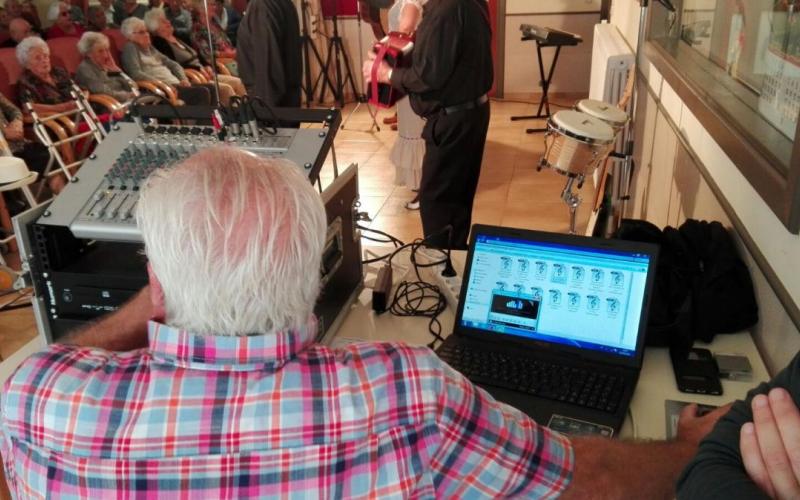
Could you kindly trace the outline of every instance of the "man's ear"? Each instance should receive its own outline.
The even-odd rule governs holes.
[[[152,269],[151,265],[148,262],[147,267],[150,289],[150,295],[152,306],[152,320],[162,322],[165,320],[165,311],[164,294],[160,282]]]

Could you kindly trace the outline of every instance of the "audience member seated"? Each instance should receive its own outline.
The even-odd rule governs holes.
[[[16,47],[18,43],[29,36],[38,36],[38,33],[34,32],[30,23],[23,18],[18,17],[11,20],[9,24],[9,39],[2,43],[0,47],[8,48],[12,48]]]
[[[135,96],[133,82],[123,73],[114,60],[111,53],[109,40],[105,35],[95,32],[86,32],[80,39],[77,46],[79,51],[84,58],[76,70],[75,79],[79,86],[93,93],[110,95],[122,104],[129,101]]]
[[[238,27],[241,20],[241,15],[234,8],[229,5],[227,5],[225,0],[213,0],[214,18],[220,26],[225,32],[234,47],[236,46],[237,34]],[[208,7],[212,8],[211,3]]]
[[[101,5],[91,5],[87,11],[87,28],[93,32],[101,32],[108,28],[109,28],[107,16]]]
[[[147,10],[146,6],[137,2],[137,0],[123,0],[115,5],[114,24],[121,26],[125,19],[132,17],[136,17],[142,20]]]
[[[18,0],[6,0],[5,7],[10,20],[19,17],[20,17],[26,20],[32,26],[35,31],[40,32],[42,27],[41,21],[39,17],[38,10],[32,1],[33,0],[25,0],[21,2]]]
[[[78,38],[85,32],[84,28],[71,20],[71,5],[63,1],[59,1],[51,5],[48,11],[48,20],[54,23],[46,33],[48,39],[63,37],[74,37]]]
[[[24,136],[23,125],[23,116],[21,110],[8,100],[4,95],[0,94],[0,132],[8,144],[11,152],[15,156],[24,160],[29,169],[43,175],[48,163],[50,155],[46,147],[40,143],[27,140]],[[65,184],[65,178],[61,175],[51,176],[47,183],[54,194],[58,194]]]
[[[534,498],[549,497],[651,499],[673,495],[675,478],[719,413],[693,418],[694,405],[682,412],[676,441],[636,443],[600,438],[566,437],[539,425],[523,413],[497,401],[439,359],[431,349],[396,343],[356,343],[337,350],[315,343],[318,323],[312,313],[320,290],[320,266],[328,225],[321,198],[300,168],[280,160],[262,158],[231,147],[207,148],[172,168],[159,170],[143,186],[136,211],[147,257],[150,284],[121,309],[73,333],[24,361],[3,388],[0,445],[9,484],[18,497],[42,489],[67,497],[260,498],[287,496],[302,498]]]
[[[164,12],[167,18],[173,26],[175,36],[187,44],[191,44],[192,17],[190,13],[182,4],[182,0],[164,0]]]
[[[23,103],[31,103],[34,110],[38,113],[43,114],[65,112],[76,109],[71,94],[73,83],[68,73],[64,69],[51,66],[49,45],[38,37],[28,37],[19,43],[16,49],[16,55],[20,64],[24,69],[17,84],[18,102]]]
[[[193,48],[199,53],[202,62],[207,65],[211,64],[211,51],[213,50],[217,59],[229,70],[232,75],[238,76],[235,65],[236,51],[225,32],[213,18],[208,23],[211,29],[211,39],[214,46],[209,46],[209,31],[207,27],[206,17],[203,0],[194,0],[192,15],[194,22],[191,34],[191,40]],[[209,3],[209,7],[214,5],[213,1]]]
[[[120,26],[115,20],[116,7],[112,1],[113,0],[99,0],[100,7],[101,7],[106,19],[106,28],[116,28]]]
[[[153,47],[150,36],[142,19],[132,17],[125,20],[121,27],[122,33],[129,41],[122,50],[121,60],[124,71],[135,80],[153,80],[176,86],[179,98],[188,104],[210,104],[213,95],[208,86],[197,85],[192,87],[179,63],[169,58]]]
[[[213,71],[210,67],[201,65],[196,51],[176,37],[171,23],[166,17],[164,11],[154,8],[146,13],[144,21],[151,34],[153,46],[168,57],[176,61],[185,69],[193,69],[201,72],[208,81],[213,81]],[[238,77],[227,75],[218,75],[220,98],[223,104],[228,105],[231,96],[236,95],[240,96],[246,94],[244,86]]]
[[[85,14],[83,8],[83,0],[70,0],[70,19],[75,23],[85,28],[86,24]]]
[[[735,402],[730,412],[723,416],[701,444],[697,454],[684,471],[678,483],[678,499],[737,499],[800,498],[800,416],[796,408],[800,400],[800,353],[789,365],[769,382],[763,383],[748,393],[746,400]]]
[[[158,9],[162,8],[163,4],[163,0],[148,0],[148,11],[154,9]]]

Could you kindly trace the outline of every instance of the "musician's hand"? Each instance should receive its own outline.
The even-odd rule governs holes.
[[[390,68],[388,64],[382,61],[379,64],[377,71],[377,81],[380,83],[389,83],[389,74]],[[373,57],[371,61],[366,61],[362,68],[362,72],[365,83],[370,83],[372,80],[372,72],[375,62]]]

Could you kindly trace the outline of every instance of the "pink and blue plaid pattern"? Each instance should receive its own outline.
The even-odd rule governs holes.
[[[246,337],[199,336],[151,322],[150,349],[123,353],[55,344],[25,361],[5,386],[1,404],[0,444],[10,488],[17,498],[200,498],[287,497],[310,498],[471,498],[508,496],[553,497],[566,487],[571,477],[573,455],[567,439],[538,425],[517,410],[497,402],[437,358],[431,350],[398,344],[356,344],[337,351],[311,342],[313,330]]]

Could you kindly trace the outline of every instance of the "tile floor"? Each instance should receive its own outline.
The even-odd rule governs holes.
[[[535,166],[543,152],[542,134],[526,134],[524,129],[535,123],[530,121],[511,122],[510,116],[532,114],[536,111],[533,104],[494,101],[482,170],[474,207],[473,222],[561,232],[567,232],[569,222],[568,211],[560,197],[566,178],[552,171],[536,171]],[[415,195],[408,188],[394,185],[395,170],[389,159],[389,154],[397,133],[381,124],[381,132],[368,132],[371,122],[366,106],[360,106],[335,138],[336,155],[340,168],[351,163],[358,163],[362,210],[367,211],[372,218],[371,227],[387,232],[407,242],[422,234],[419,212],[406,210],[403,205]],[[36,334],[32,311],[28,308],[0,313],[0,356],[7,357]],[[579,210],[578,231],[582,232],[588,218],[593,189],[588,181],[580,192],[585,201]],[[324,185],[334,177],[330,160],[320,175]],[[378,117],[379,121],[390,113],[381,110]],[[344,113],[346,117],[352,107],[348,107]],[[3,302],[7,298],[0,298],[0,310]]]

